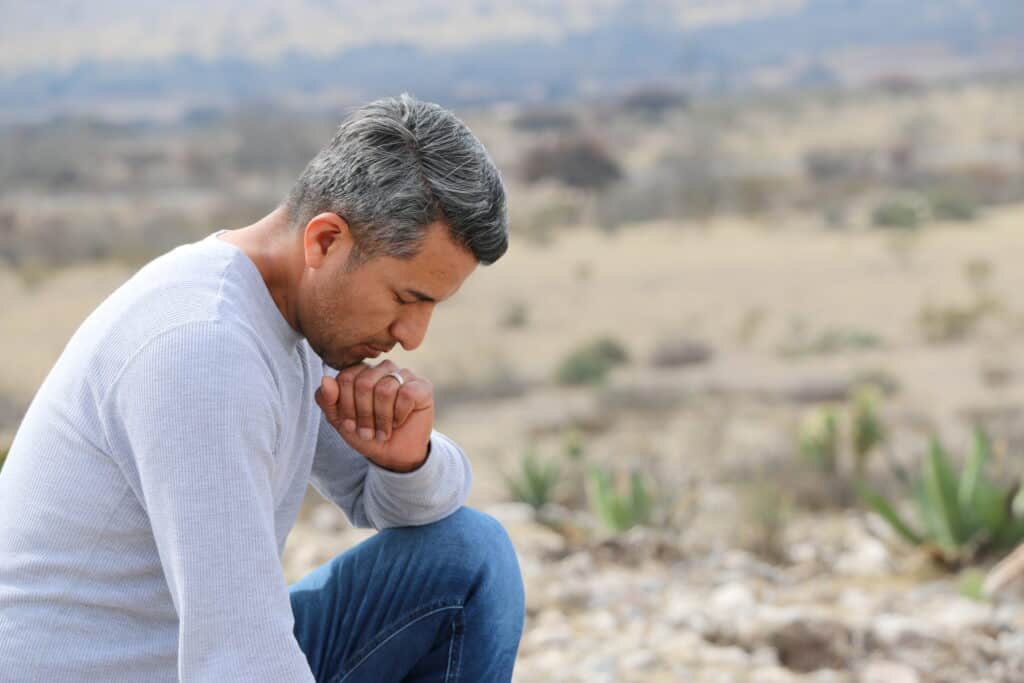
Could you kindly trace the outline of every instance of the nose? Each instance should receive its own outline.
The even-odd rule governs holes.
[[[418,347],[425,337],[433,311],[434,303],[430,302],[420,302],[402,307],[401,315],[392,325],[390,332],[393,338],[397,340],[405,350],[410,351]]]

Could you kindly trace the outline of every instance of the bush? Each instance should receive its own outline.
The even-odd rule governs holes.
[[[912,197],[894,197],[877,204],[872,213],[872,223],[876,226],[885,228],[912,229],[917,227],[926,219],[926,212],[920,201]]]
[[[977,217],[978,209],[978,204],[970,194],[964,190],[942,189],[934,193],[930,198],[930,203],[932,214],[936,219],[941,220],[961,222],[971,222]]]
[[[747,549],[772,562],[781,562],[785,557],[784,534],[792,515],[793,502],[790,492],[778,482],[770,479],[750,483],[739,490],[742,525],[739,542]]]
[[[793,357],[809,355],[830,354],[845,351],[854,351],[878,348],[884,345],[884,341],[876,334],[867,330],[855,329],[832,328],[821,331],[816,337],[804,338],[799,330],[792,332],[790,338],[781,344],[779,350],[782,355]]]
[[[499,326],[506,329],[516,329],[525,327],[528,321],[527,309],[526,304],[520,301],[515,301],[507,304],[503,310],[499,322]]]
[[[684,338],[663,340],[658,344],[653,353],[650,361],[652,366],[660,368],[678,367],[706,363],[713,357],[713,350],[709,345],[699,340]]]
[[[521,460],[519,477],[506,477],[506,484],[510,494],[514,500],[528,504],[536,510],[552,500],[552,494],[561,474],[556,463],[543,464],[538,461],[535,452],[531,449],[524,454]]]
[[[960,474],[956,474],[948,455],[937,438],[932,439],[918,480],[908,484],[907,492],[914,502],[917,514],[917,524],[911,524],[898,513],[894,505],[877,492],[862,486],[859,492],[867,505],[876,512],[908,543],[925,549],[937,563],[947,568],[955,568],[985,556],[1011,550],[1024,541],[1024,513],[1021,509],[1020,481],[1008,486],[999,486],[989,481],[983,471],[991,453],[989,438],[979,426],[975,430],[972,450]]]
[[[943,343],[956,341],[966,338],[975,328],[987,311],[978,305],[959,306],[955,305],[938,306],[929,304],[925,304],[918,314],[917,321],[918,327],[924,340],[931,343]]]
[[[531,183],[547,178],[555,179],[571,187],[594,190],[601,189],[619,179],[622,175],[619,165],[605,150],[603,146],[592,140],[584,138],[575,138],[535,147],[528,151],[523,162],[524,181]]]
[[[570,353],[561,363],[556,373],[556,379],[561,384],[573,385],[596,384],[602,383],[611,369],[628,361],[628,355],[622,345],[610,338],[604,337],[588,343]]]
[[[800,426],[799,435],[799,449],[802,456],[817,469],[829,474],[834,474],[837,470],[840,446],[838,420],[835,410],[827,408],[821,408],[811,413],[805,417]]]
[[[527,109],[521,112],[512,120],[512,126],[519,130],[533,133],[547,131],[566,131],[576,128],[578,123],[576,117],[570,112],[547,107]]]
[[[853,401],[851,420],[851,444],[854,457],[855,471],[858,478],[862,478],[866,470],[868,458],[885,440],[886,432],[877,412],[876,406],[879,399],[879,391],[873,387],[863,386],[856,391]]]
[[[590,471],[591,495],[592,507],[599,518],[613,531],[625,531],[635,526],[648,524],[651,518],[652,504],[644,478],[638,470],[629,475],[628,490],[622,478],[614,485],[610,475],[595,465]]]

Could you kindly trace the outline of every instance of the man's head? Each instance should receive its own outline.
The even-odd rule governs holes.
[[[312,159],[293,187],[285,203],[292,229],[304,229],[312,217],[329,211],[343,217],[356,240],[355,261],[385,254],[401,259],[414,256],[429,226],[439,221],[447,225],[456,243],[471,252],[479,263],[490,265],[507,250],[508,231],[505,195],[500,175],[483,147],[464,124],[445,108],[406,95],[379,100],[360,108],[342,122],[329,144]]]
[[[301,233],[305,263],[296,306],[296,321],[314,350],[332,367],[343,368],[399,343],[409,351],[422,343],[435,304],[452,295],[479,263],[490,265],[508,249],[506,201],[500,175],[481,144],[461,121],[441,107],[404,95],[371,103],[356,111],[340,125],[330,143],[313,158],[294,186],[285,203],[289,229]]]

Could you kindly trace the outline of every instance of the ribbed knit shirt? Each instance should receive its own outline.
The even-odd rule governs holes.
[[[355,526],[378,529],[431,523],[455,511],[466,499],[472,478],[468,459],[451,440],[433,430],[429,457],[419,469],[402,474],[378,467],[346,444],[313,400],[324,374],[334,374],[279,311],[254,262],[239,248],[218,238],[219,231],[153,259],[100,304],[77,329],[29,405],[0,476],[0,681],[64,681],[310,682],[314,678],[293,634],[293,616],[280,557],[309,483],[340,507]]]

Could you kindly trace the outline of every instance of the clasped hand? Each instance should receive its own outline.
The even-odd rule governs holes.
[[[342,369],[336,377],[324,376],[314,398],[329,422],[350,446],[379,466],[398,472],[407,472],[417,468],[426,460],[434,415],[433,386],[428,380],[417,376],[409,369],[400,369],[393,361],[385,360],[373,367],[364,362]],[[398,371],[405,381],[401,386],[389,373]]]

